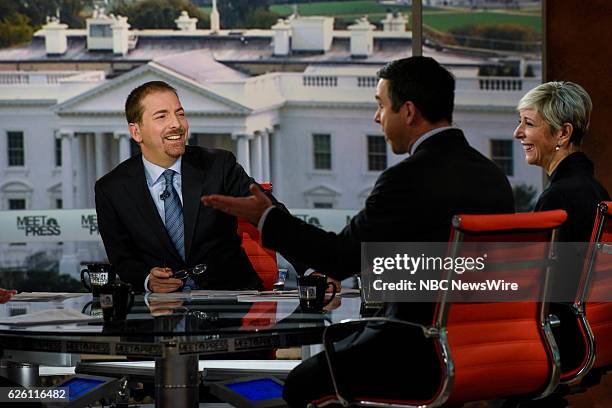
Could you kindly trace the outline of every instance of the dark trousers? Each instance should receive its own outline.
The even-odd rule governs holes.
[[[420,329],[404,328],[391,328],[380,325],[376,327],[368,327],[363,331],[338,342],[332,360],[337,383],[342,396],[350,399],[364,397],[378,398],[388,400],[426,400],[432,397],[438,389],[440,378],[440,366],[433,341],[429,339],[425,339]],[[306,360],[295,368],[286,379],[283,397],[291,408],[304,407],[310,402],[335,394],[324,351]]]

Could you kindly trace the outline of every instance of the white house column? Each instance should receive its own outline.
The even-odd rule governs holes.
[[[87,188],[83,192],[87,197],[87,206],[93,206],[94,202],[93,191],[93,187],[96,180],[96,159],[95,161],[96,155],[94,143],[94,133],[82,134],[85,140],[86,176],[86,182]]]
[[[252,176],[258,183],[263,181],[263,172],[262,149],[262,141],[261,132],[257,132],[252,140],[253,147],[253,151]]]
[[[282,173],[285,171],[282,169],[290,168],[291,166],[288,167],[285,162],[288,158],[282,153],[284,152],[283,147],[285,147],[282,139],[282,131],[280,127],[275,126],[273,132],[269,132],[270,154],[271,159],[270,164],[270,181],[274,183],[274,192],[277,197],[282,197],[282,192],[285,188],[284,180],[288,177]]]
[[[75,131],[72,147],[74,153],[73,158],[73,164],[75,175],[75,199],[74,208],[90,208],[90,198],[93,187],[89,182],[87,175],[88,162],[93,162],[93,156],[87,157],[87,147],[86,140],[89,134]],[[96,258],[92,257],[90,250],[91,243],[75,242],[76,250],[76,255],[78,260],[91,260]]]
[[[238,163],[242,165],[247,174],[251,175],[250,157],[249,140],[252,136],[244,134],[233,134],[232,138],[236,140],[237,144],[237,159]]]
[[[263,167],[262,172],[262,181],[267,182],[271,182],[270,165],[270,159],[271,161],[270,152],[270,137],[269,132],[270,131],[266,130],[261,133],[262,149],[262,163]]]
[[[120,163],[130,158],[130,134],[126,131],[114,131],[114,137],[119,143],[119,163]]]
[[[95,133],[95,159],[96,171],[95,178],[96,180],[100,178],[106,174],[108,170],[106,164],[109,154],[107,142],[105,138],[105,134],[101,133]]]
[[[73,155],[72,150],[73,146],[74,134],[72,131],[60,130],[59,135],[61,139],[62,170],[62,198],[63,208],[68,209],[74,208],[74,182],[73,159]]]
[[[76,176],[76,188],[75,207],[82,208],[86,208],[89,206],[88,195],[89,188],[87,176],[87,169],[88,163],[92,159],[87,157],[86,142],[87,135],[83,133],[75,133],[75,136],[73,144],[73,149],[76,153],[76,159],[74,164]]]
[[[62,203],[64,209],[70,209],[74,208],[75,201],[74,196],[74,183],[73,154],[72,149],[73,145],[74,135],[73,131],[60,130],[62,153]],[[76,246],[74,242],[64,242],[62,249],[62,257],[59,264],[59,271],[77,278],[79,275],[79,261],[76,255]]]

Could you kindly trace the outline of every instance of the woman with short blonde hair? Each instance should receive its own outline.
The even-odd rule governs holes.
[[[562,229],[560,238],[565,241],[584,242],[589,241],[598,202],[609,199],[608,191],[594,178],[594,165],[580,149],[583,140],[587,136],[592,105],[591,98],[584,88],[577,84],[570,82],[555,81],[542,84],[529,91],[518,103],[519,123],[514,133],[514,137],[521,142],[527,163],[542,167],[550,178],[550,183],[538,199],[535,210],[563,209],[568,212],[568,220]]]
[[[586,250],[587,244],[575,244],[589,241],[595,218],[597,203],[609,199],[608,191],[594,178],[594,165],[579,149],[587,134],[592,105],[589,95],[581,86],[571,82],[549,82],[540,85],[528,92],[518,103],[519,123],[513,135],[521,143],[528,163],[542,167],[550,178],[550,182],[537,201],[535,211],[562,209],[568,213],[568,219],[560,230],[559,240],[567,242],[559,254],[559,266],[553,273],[554,298],[563,302],[549,304],[549,310],[560,319],[561,323],[553,332],[560,352],[562,373],[567,373],[580,367],[586,345],[581,337],[570,305],[576,293]]]

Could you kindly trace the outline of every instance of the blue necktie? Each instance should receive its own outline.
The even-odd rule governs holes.
[[[163,194],[164,198],[165,226],[168,233],[175,247],[183,260],[185,260],[184,237],[184,225],[182,207],[179,196],[174,187],[173,182],[175,171],[168,169],[163,172],[165,180],[165,189]],[[194,281],[189,276],[186,281],[183,287],[183,291],[193,289],[197,287]]]
[[[165,221],[165,227],[175,247],[183,260],[185,259],[184,240],[184,228],[182,206],[178,194],[173,185],[173,180],[175,173],[172,169],[168,169],[164,171],[163,175],[165,179],[165,190],[163,195],[166,197],[164,201]]]

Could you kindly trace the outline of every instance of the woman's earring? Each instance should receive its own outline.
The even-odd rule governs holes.
[[[557,146],[556,144],[555,151],[559,151],[560,150],[560,146],[558,144]]]

